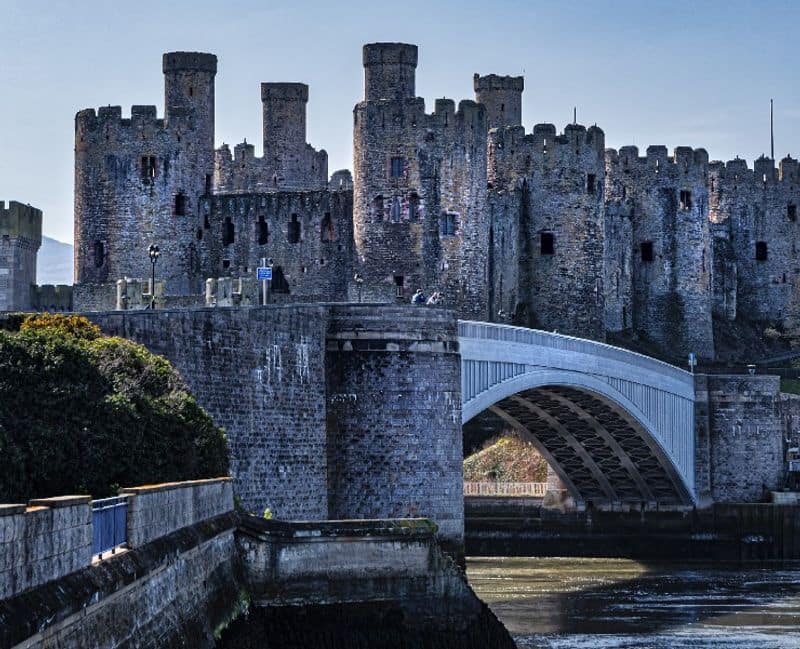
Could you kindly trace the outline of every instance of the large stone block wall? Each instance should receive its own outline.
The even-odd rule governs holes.
[[[328,338],[327,361],[329,517],[336,519],[428,516],[438,524],[440,537],[458,548],[463,542],[463,510],[460,366],[456,325],[451,313],[418,308],[393,309],[389,314],[371,308],[334,307]]]
[[[69,496],[29,501],[29,505],[0,505],[0,601],[15,594],[69,574],[90,564],[92,551],[92,518],[89,496]]]
[[[245,509],[261,514],[268,506],[276,517],[320,519],[327,517],[325,398],[325,335],[327,327],[327,309],[322,306],[276,307],[267,308],[205,309],[174,311],[146,311],[91,315],[106,332],[134,340],[169,359],[181,374],[198,401],[227,432],[231,456],[231,470],[235,491]]]
[[[714,502],[750,502],[762,500],[769,490],[776,490],[782,486],[784,466],[784,426],[779,389],[779,378],[775,376],[707,375],[704,379],[707,391],[709,441],[707,445],[709,490]],[[700,390],[698,401],[704,396]]]
[[[212,649],[215,645],[215,632],[241,611],[243,590],[239,578],[239,562],[234,540],[235,516],[230,514],[184,528],[140,547],[121,552],[91,565],[86,563],[67,577],[28,590],[8,599],[0,598],[0,647],[82,649],[89,647],[195,647],[199,649]]]
[[[228,433],[234,489],[246,510],[260,514],[269,506],[276,518],[316,520],[333,518],[425,516],[437,522],[443,538],[460,545],[463,526],[461,473],[460,368],[455,318],[451,312],[409,306],[333,305],[283,306],[204,309],[170,312],[148,311],[91,315],[106,332],[136,340],[172,361],[200,403]]]
[[[127,516],[127,542],[130,547],[138,547],[152,540],[169,534],[177,530],[232,511],[234,506],[232,484],[229,477],[185,482],[168,483],[157,485],[128,488],[123,489],[123,495],[130,495]]]

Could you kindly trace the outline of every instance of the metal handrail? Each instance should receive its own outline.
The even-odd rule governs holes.
[[[555,349],[589,354],[634,365],[643,369],[656,371],[662,374],[668,374],[681,381],[691,381],[691,373],[670,364],[641,354],[603,343],[545,331],[494,323],[459,320],[458,325],[459,337],[539,345]]]
[[[119,547],[127,543],[127,518],[128,496],[118,496],[104,499],[93,500],[91,504],[92,510],[92,554],[99,556],[109,550],[113,555]]]

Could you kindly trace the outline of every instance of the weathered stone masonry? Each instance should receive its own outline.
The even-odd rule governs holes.
[[[461,479],[460,362],[454,314],[431,309],[358,305],[299,305],[265,307],[96,314],[91,316],[107,332],[135,340],[172,361],[200,403],[227,432],[231,451],[231,468],[237,494],[246,510],[261,513],[268,506],[281,519],[306,519],[425,516],[440,525],[440,539],[458,548],[463,540],[463,504]]]
[[[712,318],[785,320],[792,327],[800,298],[797,286],[797,211],[800,199],[796,160],[786,157],[778,170],[764,157],[750,171],[743,160],[711,164],[704,149],[649,147],[642,158],[635,146],[605,151],[603,130],[568,124],[560,134],[552,124],[539,124],[527,135],[522,124],[523,77],[474,75],[475,101],[438,99],[431,114],[416,93],[417,46],[400,43],[372,43],[363,47],[365,98],[354,107],[354,175],[337,171],[328,183],[327,154],[306,143],[307,85],[300,83],[262,83],[263,158],[246,142],[214,149],[214,79],[217,58],[209,54],[176,52],[164,55],[165,118],[157,119],[155,107],[134,106],[128,120],[117,106],[79,112],[76,118],[76,305],[80,309],[140,308],[150,302],[146,246],[157,242],[163,251],[155,293],[159,305],[180,308],[205,304],[256,304],[263,298],[252,276],[261,259],[274,260],[273,301],[407,300],[416,288],[443,292],[443,302],[464,317],[539,327],[602,340],[608,332],[625,332],[648,339],[675,357],[691,351],[706,359],[716,355]],[[126,281],[124,300],[115,302],[116,280]]]

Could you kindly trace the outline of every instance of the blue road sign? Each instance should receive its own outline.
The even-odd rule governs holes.
[[[272,280],[272,267],[257,267],[257,280],[263,281],[266,280]]]

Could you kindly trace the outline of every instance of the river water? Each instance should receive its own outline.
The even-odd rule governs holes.
[[[718,568],[643,563],[625,559],[477,557],[467,560],[469,582],[480,598],[485,601],[514,637],[519,648],[598,649],[625,648],[679,649],[692,648],[800,649],[800,569]]]

